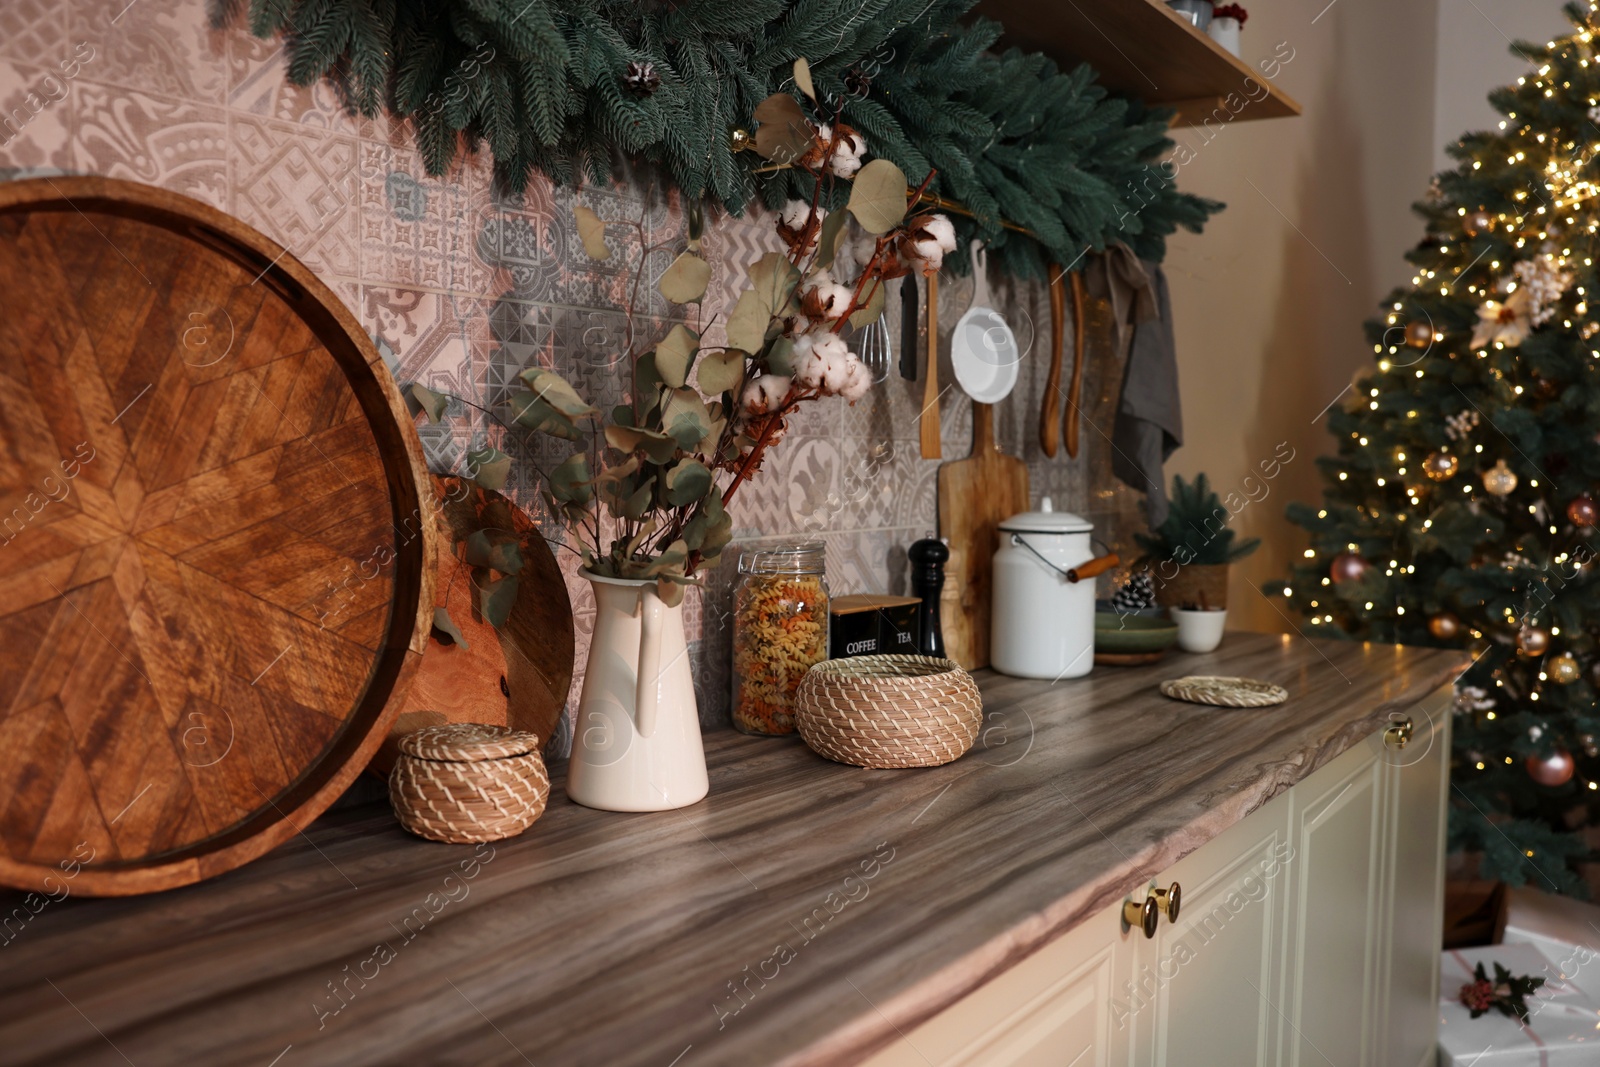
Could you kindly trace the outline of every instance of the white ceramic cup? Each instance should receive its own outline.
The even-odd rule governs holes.
[[[1177,625],[1177,646],[1184,651],[1195,653],[1211,652],[1220,644],[1225,628],[1227,614],[1226,609],[1214,609],[1204,610],[1175,608],[1169,608],[1170,616]]]

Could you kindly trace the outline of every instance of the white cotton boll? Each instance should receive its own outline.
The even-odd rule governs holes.
[[[866,367],[858,358],[852,357],[847,378],[839,392],[848,402],[852,404],[864,397],[872,384],[871,375]]]
[[[741,405],[747,415],[753,416],[766,414],[776,409],[780,405],[791,386],[791,380],[788,376],[774,375],[765,375],[746,384],[741,399]]]
[[[852,178],[862,165],[862,158],[866,150],[864,139],[853,131],[841,130],[840,134],[828,161],[829,169],[835,176],[846,179]]]
[[[943,253],[947,254],[955,251],[957,246],[954,228],[948,217],[942,214],[934,214],[922,222],[921,228],[935,239],[939,248]]]
[[[780,222],[786,228],[793,231],[798,231],[803,229],[811,215],[812,205],[807,201],[799,199],[790,199],[780,213]],[[819,206],[816,210],[819,221],[826,216],[826,211]]]
[[[821,387],[826,361],[815,349],[815,335],[803,335],[795,339],[792,361],[793,371],[793,382],[802,388],[813,389]]]
[[[825,358],[825,366],[823,374],[823,388],[826,393],[837,394],[842,392],[850,378],[851,365],[857,362],[855,355],[847,353],[842,357]]]
[[[815,353],[827,359],[834,360],[841,360],[847,357],[852,357],[847,344],[838,334],[830,332],[822,335],[812,335],[812,348]]]
[[[853,292],[849,287],[836,284],[827,284],[814,287],[814,298],[816,306],[822,311],[824,319],[831,320],[838,319],[850,308],[853,298]]]

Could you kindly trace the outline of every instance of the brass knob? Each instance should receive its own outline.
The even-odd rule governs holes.
[[[1123,908],[1123,920],[1128,927],[1142,930],[1147,939],[1155,937],[1160,915],[1160,909],[1153,894],[1148,896],[1141,902],[1130,900],[1125,902]]]
[[[1385,745],[1392,748],[1401,749],[1405,747],[1411,739],[1414,731],[1414,723],[1412,719],[1408,718],[1404,720],[1394,723],[1385,729],[1383,736]]]
[[[1159,910],[1166,915],[1170,923],[1176,923],[1179,915],[1181,900],[1181,885],[1175,882],[1167,889],[1161,889],[1157,888],[1150,891],[1150,899],[1154,900]]]

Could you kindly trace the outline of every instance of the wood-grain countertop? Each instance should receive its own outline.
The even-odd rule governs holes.
[[[978,747],[956,763],[930,770],[865,771],[826,762],[793,740],[761,740],[719,730],[706,736],[712,793],[686,811],[628,815],[587,810],[565,801],[559,764],[549,811],[524,837],[477,848],[430,843],[403,834],[381,802],[341,808],[259,862],[200,885],[137,899],[81,900],[64,878],[44,898],[0,893],[0,1063],[286,1067],[375,1064],[675,1067],[853,1063],[1128,892],[1375,730],[1390,711],[1407,710],[1464,665],[1459,653],[1236,633],[1210,656],[1175,655],[1151,669],[1100,668],[1088,677],[1054,684],[980,675],[989,716]],[[1244,674],[1286,685],[1291,700],[1276,708],[1232,711],[1171,702],[1154,691],[1159,680],[1188,673]]]

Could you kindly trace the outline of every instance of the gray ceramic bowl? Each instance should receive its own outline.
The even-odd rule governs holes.
[[[1177,625],[1171,620],[1131,614],[1123,616],[1110,612],[1097,612],[1095,618],[1095,649],[1096,653],[1131,654],[1163,651],[1173,645],[1177,636]]]

